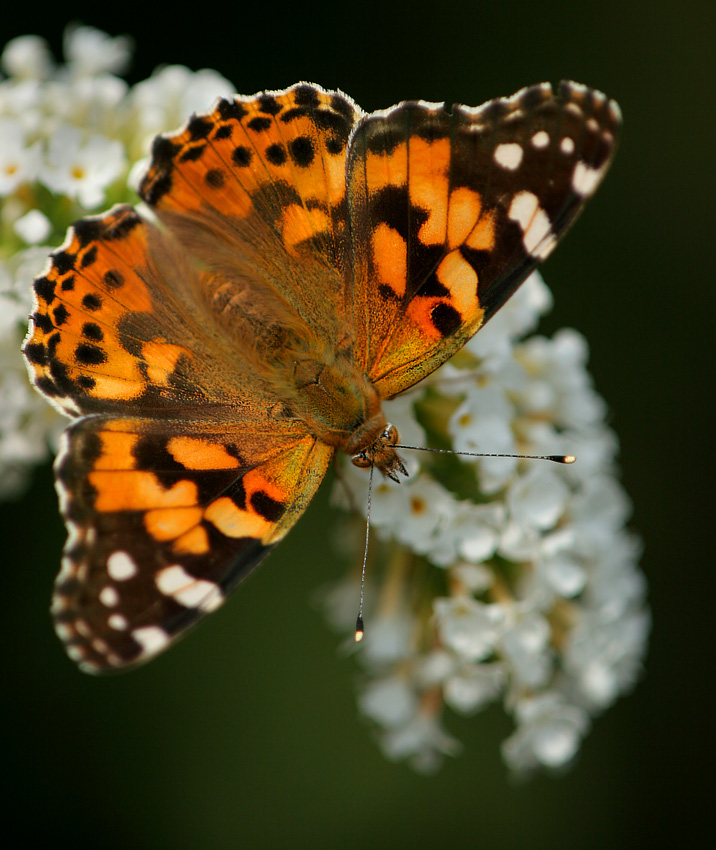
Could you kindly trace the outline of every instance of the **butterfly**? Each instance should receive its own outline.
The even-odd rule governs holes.
[[[443,363],[480,329],[552,250],[600,182],[612,159],[621,122],[618,105],[598,91],[564,81],[556,93],[545,83],[473,108],[411,100],[367,115],[347,95],[304,82],[281,91],[218,100],[210,113],[193,116],[180,132],[157,137],[140,191],[147,213],[126,205],[76,222],[34,286],[35,304],[23,350],[35,386],[72,419],[55,462],[56,487],[68,534],[52,607],[57,632],[82,670],[98,672],[123,669],[155,655],[222,601],[288,532],[309,504],[337,451],[398,481],[404,469],[397,450],[397,429],[386,421],[381,402],[409,389]]]

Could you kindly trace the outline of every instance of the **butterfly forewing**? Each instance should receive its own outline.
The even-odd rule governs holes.
[[[350,296],[357,339],[356,357],[384,398],[393,396],[423,378],[448,358],[489,319],[553,248],[602,178],[613,153],[620,121],[617,106],[597,92],[564,82],[556,96],[547,84],[526,89],[511,98],[494,100],[479,108],[410,102],[365,117],[356,128],[349,153],[347,175],[355,276]]]
[[[219,101],[213,113],[194,117],[183,132],[158,138],[154,145],[152,165],[139,191],[180,238],[184,245],[232,285],[236,295],[249,288],[255,300],[271,301],[267,310],[277,312],[282,301],[287,323],[289,309],[307,327],[336,334],[335,321],[343,319],[343,283],[348,264],[345,165],[349,137],[360,110],[348,96],[301,83],[285,91]]]

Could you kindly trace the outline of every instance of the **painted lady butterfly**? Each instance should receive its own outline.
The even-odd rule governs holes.
[[[74,421],[67,429],[55,466],[60,505],[69,534],[52,604],[56,627],[71,657],[92,673],[121,668],[152,657],[206,613],[218,608],[230,590],[282,539],[306,508],[338,449],[396,479],[403,468],[380,403],[411,387],[449,358],[490,318],[552,249],[596,188],[611,160],[620,124],[619,107],[599,92],[566,81],[555,95],[545,83],[473,108],[416,101],[366,115],[345,95],[303,83],[282,91],[218,101],[211,113],[192,117],[183,131],[158,138],[140,192],[159,222],[126,206],[77,222],[34,286],[36,301],[24,352],[35,385]]]

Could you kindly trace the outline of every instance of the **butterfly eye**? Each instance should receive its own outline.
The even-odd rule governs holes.
[[[352,456],[351,461],[356,467],[366,469],[371,467],[372,461],[368,457],[365,452],[361,452]]]
[[[389,422],[381,435],[381,440],[388,445],[395,446],[399,440],[399,434],[397,428]]]

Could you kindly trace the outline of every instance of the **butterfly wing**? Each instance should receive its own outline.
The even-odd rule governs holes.
[[[89,673],[116,670],[151,658],[204,615],[219,607],[228,593],[268,554],[298,519],[321,482],[333,452],[307,435],[297,423],[263,423],[261,430],[250,426],[195,426],[170,421],[92,416],[80,419],[65,432],[55,466],[58,494],[69,534],[52,606],[57,631],[72,658]]]
[[[610,164],[620,124],[618,106],[599,92],[571,83],[562,83],[556,95],[548,84],[528,88],[507,99],[498,99],[474,109],[456,105],[451,113],[441,104],[408,102],[361,119],[352,138],[347,163],[347,177],[354,277],[348,296],[356,338],[356,358],[383,398],[390,398],[420,380],[444,362],[492,316],[551,250],[578,214]]]
[[[150,656],[223,600],[226,593],[281,539],[303,511],[322,479],[333,451],[310,436],[302,422],[285,417],[281,398],[273,393],[212,324],[209,307],[201,298],[204,283],[167,238],[127,207],[119,207],[104,216],[77,223],[35,287],[35,307],[24,353],[37,388],[77,420],[67,431],[56,464],[57,487],[69,534],[53,604],[57,628],[71,655],[88,671],[117,669]]]
[[[34,281],[35,305],[23,351],[34,383],[62,411],[72,416],[91,413],[125,412],[128,404],[148,415],[204,415],[207,409],[235,405],[235,398],[263,393],[247,366],[238,359],[231,370],[219,368],[227,356],[227,342],[219,336],[200,297],[201,280],[172,243],[128,206],[118,206],[105,215],[80,221],[71,228],[64,245],[51,256],[47,272]],[[242,416],[238,406],[233,415]]]
[[[221,312],[227,303],[240,303],[242,316],[233,315],[233,322],[246,322],[246,312],[256,316],[251,335],[282,336],[265,330],[267,320],[283,328],[296,328],[318,351],[322,346],[335,349],[345,334],[343,283],[348,266],[345,166],[348,140],[360,110],[346,95],[303,83],[282,91],[218,101],[212,113],[194,117],[182,132],[158,138],[154,143],[152,164],[139,192],[187,249],[217,274],[220,290],[213,279],[208,281],[209,296]],[[236,333],[247,334],[242,326]]]

